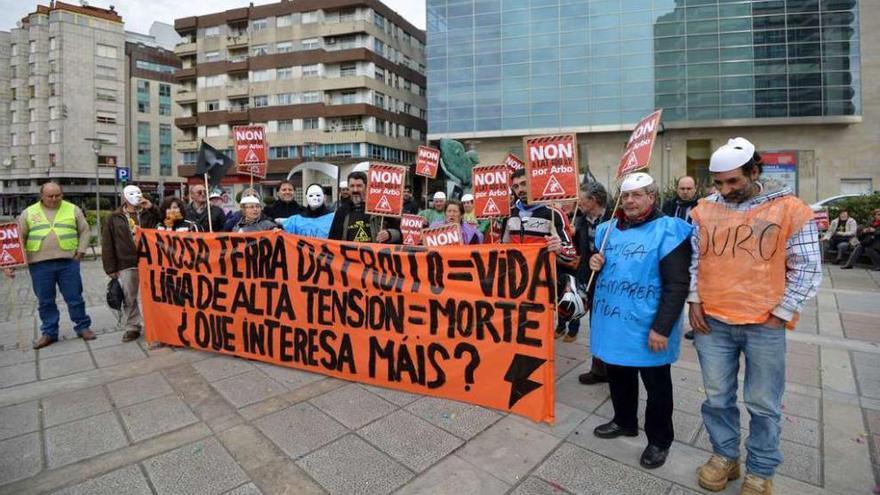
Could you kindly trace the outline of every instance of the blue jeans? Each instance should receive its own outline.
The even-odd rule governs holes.
[[[83,287],[80,271],[80,262],[73,259],[54,259],[31,264],[29,268],[34,292],[38,299],[38,310],[41,322],[41,334],[54,339],[58,339],[59,321],[59,313],[56,303],[56,285],[58,286],[68,307],[70,317],[74,324],[74,331],[78,334],[91,327],[91,320],[85,310],[85,303],[82,296]]]
[[[779,445],[782,396],[784,392],[786,336],[784,328],[775,329],[759,325],[731,325],[707,316],[706,320],[711,331],[708,335],[696,332],[695,343],[699,358],[707,398],[702,406],[702,416],[711,441],[714,453],[729,459],[739,459],[740,431],[739,411],[736,405],[740,354],[745,354],[744,402],[750,414],[750,431],[746,442],[747,458],[746,467],[748,472],[764,478],[771,478],[783,458]]]

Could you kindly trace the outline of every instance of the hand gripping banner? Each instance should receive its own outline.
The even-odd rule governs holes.
[[[540,245],[449,246],[438,248],[348,243],[269,232],[246,234],[170,233],[144,229],[138,231],[140,285],[147,341],[216,352],[419,394],[447,398],[512,412],[539,421],[554,421],[554,343],[555,257]]]

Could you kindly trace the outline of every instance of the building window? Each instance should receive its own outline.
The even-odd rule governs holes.
[[[380,27],[384,30],[386,21],[384,17],[379,13],[377,11],[373,11],[373,20],[374,24]]]
[[[18,123],[18,119],[17,115],[18,115],[17,111],[13,110],[9,113],[11,113],[11,123]],[[50,114],[51,114],[54,107],[50,107]]]
[[[137,80],[137,105],[139,113],[150,113],[150,86],[149,81],[143,80]]]
[[[204,56],[205,58],[205,62],[214,62],[219,60],[220,56],[218,51],[212,51],[210,52],[206,52]]]
[[[49,49],[52,50],[57,49],[57,38],[55,37],[50,37],[49,40]]]
[[[251,82],[256,82],[269,81],[274,79],[272,70],[255,70],[250,73],[251,78]]]
[[[35,40],[31,40],[30,42],[29,40],[29,53],[36,53],[37,49],[37,44]]]
[[[262,44],[263,45],[258,45],[251,47],[251,54],[252,56],[256,56],[267,55],[269,52],[268,45]]]
[[[36,120],[36,109],[32,108],[30,109],[29,110],[29,122],[35,122]]]
[[[17,66],[13,66],[15,65],[11,66],[10,67],[10,77],[13,79],[17,78]]]
[[[18,55],[18,45],[16,44],[11,44],[11,56],[13,56],[13,57]]]
[[[214,125],[216,126],[206,126],[206,137],[216,137],[221,136],[221,130],[219,125]]]
[[[58,143],[58,139],[57,130],[50,130],[49,133],[49,140],[50,144],[53,144]]]
[[[318,11],[310,11],[308,12],[303,12],[301,15],[301,23],[305,24],[318,22]]]
[[[226,74],[218,74],[220,75],[206,76],[203,78],[199,78],[199,81],[202,82],[203,87],[216,87],[225,85],[226,81]]]
[[[286,147],[270,147],[269,154],[269,159],[287,159],[292,157],[293,153],[291,153],[291,147],[284,146]]]
[[[374,50],[377,54],[385,56],[384,55],[385,50],[384,46],[385,46],[383,42],[377,38],[375,38],[374,41]]]
[[[139,69],[168,74],[173,74],[177,68],[173,66],[142,60],[136,60],[135,63],[137,68]],[[207,53],[206,56],[207,59]]]
[[[31,169],[36,167],[36,155],[32,155],[34,154],[30,155],[29,156],[29,161]]]
[[[110,58],[114,59],[117,58],[117,51],[116,47],[108,45],[97,44],[96,51],[96,55],[100,57],[106,58]]]
[[[278,132],[289,132],[294,130],[293,119],[286,120],[278,120]]]
[[[293,51],[293,42],[289,41],[281,42],[276,44],[276,53],[287,53]]]
[[[111,66],[107,66],[97,65],[95,71],[95,76],[96,78],[113,80],[117,79],[117,73],[116,68]]]
[[[295,93],[281,93],[276,95],[276,101],[278,105],[288,105],[295,104]]]
[[[277,79],[281,80],[292,79],[294,70],[293,67],[285,67],[277,69]]]
[[[49,167],[53,167],[57,166],[57,157],[55,153],[49,153]]]
[[[311,50],[319,48],[320,42],[318,38],[309,38],[301,40],[301,45],[303,50]]]
[[[14,146],[18,146],[18,135],[15,133],[11,133],[11,145]]]
[[[276,27],[280,28],[281,27],[286,27],[291,26],[292,22],[292,16],[288,14],[289,15],[277,16],[276,19]]]
[[[138,122],[137,129],[137,137],[138,143],[137,147],[138,151],[137,161],[138,169],[138,173],[142,175],[149,175],[151,172],[150,168],[151,162],[150,139],[150,122]]]
[[[221,109],[219,100],[209,100],[211,101],[206,101],[206,111],[210,112],[213,111],[218,111]]]
[[[208,38],[212,37],[216,37],[219,36],[219,26],[215,26],[211,27],[205,28],[204,33],[204,37]]]
[[[96,135],[97,138],[104,142],[104,144],[111,144],[113,145],[118,144],[118,139],[117,134],[113,133],[98,132]]]
[[[379,81],[385,82],[385,70],[380,68],[376,68],[374,75],[375,75],[375,79]]]
[[[104,111],[98,110],[96,116],[96,120],[98,123],[113,124],[117,124],[117,114],[114,112]]]
[[[268,106],[268,96],[264,95],[259,95],[261,96],[254,96],[253,99],[253,105],[255,108],[264,107]]]
[[[374,106],[376,106],[380,108],[385,108],[385,96],[383,93],[379,92],[374,92]]]
[[[316,103],[320,102],[320,92],[314,91],[311,91],[302,93],[302,103]]]
[[[256,19],[251,22],[251,31],[259,31],[264,30],[268,28],[268,19],[263,18],[261,19]]]
[[[36,95],[36,89],[35,85],[32,85],[28,86],[29,97],[33,99]]]
[[[340,67],[340,77],[348,77],[357,75],[357,64],[342,64]]]
[[[356,103],[357,95],[357,91],[343,91],[341,94],[341,104],[352,104]]]
[[[56,83],[49,82],[49,95],[52,96],[57,96],[56,85]],[[13,100],[15,94],[13,89]]]
[[[17,92],[16,88],[11,88],[11,100],[15,101],[16,99],[17,101]],[[51,82],[50,85],[50,89],[52,85],[52,83]]]
[[[159,124],[159,134],[160,154],[159,158],[160,174],[164,176],[171,175],[172,155],[172,132],[170,124]]]
[[[29,144],[32,145],[36,145],[37,143],[36,132],[31,131],[30,133],[29,131]]]
[[[169,84],[165,84],[159,83],[159,115],[164,116],[171,116],[171,88]]]
[[[310,118],[303,118],[303,130],[315,130],[319,129],[319,118],[314,117]]]
[[[319,64],[312,64],[310,65],[306,65],[302,66],[302,77],[315,77],[319,76],[320,72],[320,68]]]

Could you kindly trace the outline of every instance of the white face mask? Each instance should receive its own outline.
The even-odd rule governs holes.
[[[324,195],[323,191],[321,187],[316,185],[311,185],[307,190],[307,203],[311,209],[317,209],[324,204]]]
[[[143,198],[142,193],[138,187],[134,186],[127,186],[123,192],[125,200],[132,206],[138,206]]]

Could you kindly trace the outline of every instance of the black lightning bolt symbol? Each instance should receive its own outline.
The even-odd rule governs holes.
[[[519,354],[515,354],[510,366],[505,375],[504,380],[511,383],[511,388],[508,408],[512,408],[518,401],[533,391],[541,387],[543,385],[529,379],[530,375],[546,361],[545,359]]]

